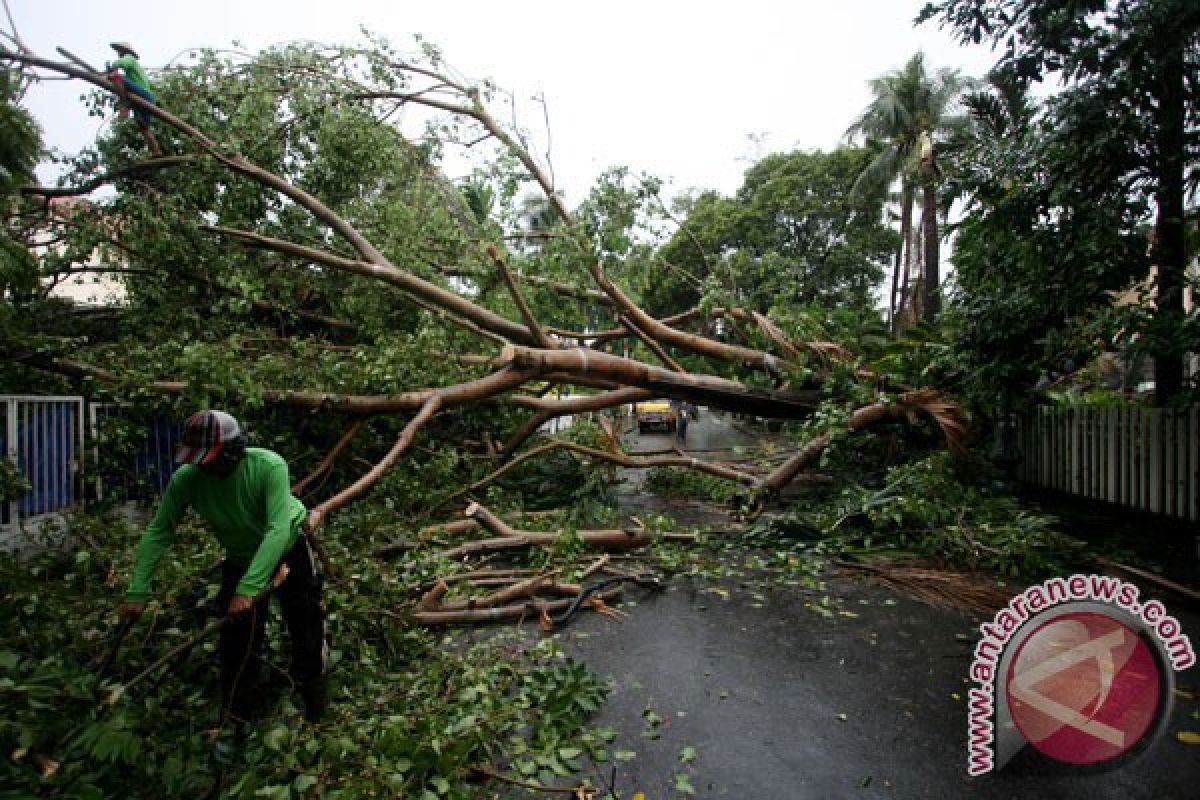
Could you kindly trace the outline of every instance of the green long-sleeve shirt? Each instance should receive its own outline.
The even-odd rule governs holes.
[[[128,593],[129,600],[142,602],[149,598],[151,579],[165,550],[175,541],[175,527],[189,508],[195,510],[210,526],[232,562],[247,566],[236,590],[239,595],[258,596],[268,585],[281,558],[299,537],[306,512],[304,505],[291,494],[287,463],[281,456],[267,449],[248,448],[244,458],[227,478],[215,477],[190,464],[183,465],[173,475],[155,515],[142,536]]]
[[[121,56],[109,65],[110,67],[120,67],[124,74],[126,80],[149,92],[153,91],[149,80],[144,70],[136,58],[130,54],[126,54]]]

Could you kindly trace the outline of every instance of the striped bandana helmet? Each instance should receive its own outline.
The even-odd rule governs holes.
[[[208,464],[217,458],[226,446],[236,442],[242,435],[242,431],[236,419],[223,411],[215,410],[205,410],[192,415],[184,424],[180,447],[176,449],[175,459],[176,463]]]

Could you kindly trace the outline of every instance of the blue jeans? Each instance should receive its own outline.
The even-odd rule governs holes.
[[[127,91],[134,94],[152,104],[156,104],[156,99],[152,92],[128,80],[124,80],[124,85]],[[132,110],[135,120],[139,126],[145,128],[149,127],[151,116],[143,110],[134,106]]]

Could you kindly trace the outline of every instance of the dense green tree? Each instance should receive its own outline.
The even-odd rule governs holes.
[[[829,153],[814,151],[770,155],[746,171],[742,186],[731,199],[708,194],[697,197],[683,226],[660,252],[666,262],[682,268],[727,302],[763,311],[809,305],[866,309],[874,307],[872,293],[896,244],[896,236],[882,224],[881,203],[876,197],[853,193],[849,190],[875,153],[865,148],[844,147]],[[699,301],[700,286],[680,286],[665,269],[658,296]]]
[[[922,279],[921,316],[927,323],[935,318],[940,308],[940,243],[938,227],[938,187],[941,177],[937,151],[939,143],[962,128],[964,119],[957,111],[956,100],[967,83],[956,70],[943,68],[931,73],[926,66],[923,53],[918,52],[904,66],[871,81],[872,101],[848,130],[849,137],[861,136],[884,145],[861,173],[854,187],[856,193],[883,197],[896,181],[900,182],[902,259],[898,254],[894,268],[890,307],[893,318],[897,312],[897,279],[902,261],[904,279],[909,278],[911,262],[913,204],[917,187],[921,189],[923,213],[922,221],[924,270]]]
[[[36,298],[37,280],[37,265],[30,251],[28,233],[22,224],[21,209],[15,196],[16,189],[30,180],[41,153],[41,136],[39,127],[28,111],[19,105],[14,97],[19,78],[7,69],[0,69],[0,204],[4,211],[3,226],[0,230],[0,296],[8,301],[0,304],[0,336],[11,338],[27,325],[31,302]]]
[[[1076,134],[1063,120],[1068,111],[1055,99],[1042,109],[1034,107],[1020,88],[998,77],[991,90],[970,94],[965,101],[974,123],[971,133],[955,142],[948,158],[948,169],[965,202],[964,218],[958,227],[954,256],[955,286],[945,317],[954,355],[950,365],[962,390],[983,411],[995,410],[997,394],[1014,401],[1033,388],[1040,374],[1062,371],[1067,360],[1082,365],[1094,351],[1093,339],[1108,334],[1098,317],[1111,304],[1111,294],[1148,269],[1143,222],[1146,205],[1127,193],[1123,184],[1100,170],[1082,171],[1076,167],[1082,155]],[[1063,176],[1074,175],[1077,180],[1068,186]]]
[[[1131,195],[1154,200],[1155,210],[1152,260],[1157,268],[1157,312],[1149,332],[1155,355],[1156,399],[1165,404],[1183,388],[1185,350],[1183,299],[1187,259],[1184,206],[1185,186],[1190,174],[1194,179],[1200,159],[1200,5],[1190,0],[945,0],[927,5],[921,19],[935,18],[954,29],[964,42],[988,41],[1003,48],[997,69],[1015,82],[1026,84],[1058,74],[1066,85],[1057,109],[1057,121],[1073,136],[1076,159],[1063,162],[1055,179],[1066,192],[1096,180],[1120,182]]]

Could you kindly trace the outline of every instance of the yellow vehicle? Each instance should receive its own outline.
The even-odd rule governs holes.
[[[677,416],[675,410],[667,400],[656,399],[635,404],[635,415],[639,433],[646,433],[649,429],[660,428],[668,432],[674,432],[677,424]]]

